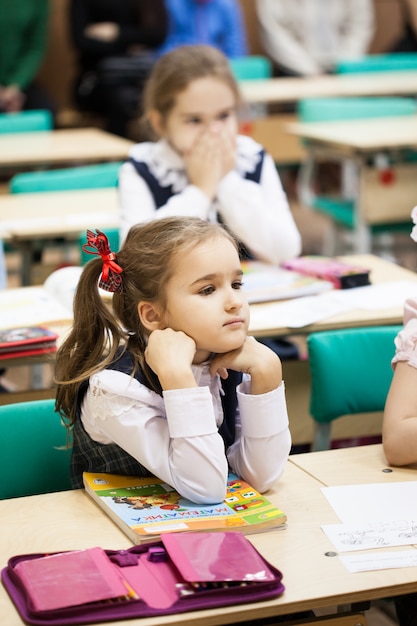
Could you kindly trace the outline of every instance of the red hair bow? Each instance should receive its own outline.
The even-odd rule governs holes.
[[[99,283],[99,286],[103,289],[110,292],[122,292],[122,278],[120,275],[124,270],[115,262],[117,258],[116,254],[110,250],[110,248],[107,236],[101,231],[97,229],[95,233],[89,230],[86,231],[87,243],[82,246],[82,249],[89,254],[100,256],[103,262],[102,268],[102,272]]]

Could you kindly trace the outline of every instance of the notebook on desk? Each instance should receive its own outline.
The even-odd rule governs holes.
[[[250,304],[264,302],[290,299],[310,295],[314,295],[333,289],[333,284],[329,281],[306,275],[270,264],[254,261],[245,261],[241,263],[244,274],[243,277],[243,289],[246,294]]]

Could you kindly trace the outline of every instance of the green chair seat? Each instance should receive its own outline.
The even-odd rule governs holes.
[[[331,422],[342,416],[383,410],[392,377],[391,361],[395,351],[394,339],[403,326],[393,325],[335,330],[312,333],[307,338],[308,355],[311,379],[310,413],[316,428],[313,446],[315,450],[328,449],[330,446]]]
[[[341,198],[334,198],[322,196],[318,196],[313,200],[312,207],[317,210],[331,217],[335,222],[352,230],[354,226],[354,202],[350,200],[345,200]]]
[[[319,196],[314,199],[312,206],[315,209],[331,217],[335,222],[348,229],[353,230],[354,226],[354,200],[345,200],[341,198],[335,198]],[[392,233],[404,233],[408,234],[410,231],[410,221],[402,223],[396,223],[374,224],[370,226],[372,234]]]
[[[29,132],[46,131],[52,130],[53,126],[53,118],[51,112],[46,110],[32,110],[13,113],[0,113],[0,134]]]
[[[0,471],[0,499],[39,494],[71,489],[70,478],[70,460],[71,452],[67,445],[67,429],[62,425],[60,415],[54,411],[54,399],[49,399],[4,405],[0,406],[0,428],[1,432],[0,445],[1,456]]]

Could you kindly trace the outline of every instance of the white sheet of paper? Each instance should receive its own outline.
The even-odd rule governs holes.
[[[402,306],[405,300],[414,294],[417,294],[417,285],[413,281],[401,280],[350,289],[341,290],[337,290],[335,294],[339,300],[350,304],[352,308],[356,309],[374,310]]]
[[[409,567],[413,567],[417,566],[417,551],[416,549],[402,551],[369,553],[365,554],[345,555],[339,557],[344,566],[352,573],[366,571],[388,569]]]
[[[322,491],[343,524],[350,524],[358,526],[370,522],[392,521],[417,519],[417,481],[403,481],[405,482],[380,483],[323,487]]]
[[[297,328],[302,327],[352,309],[350,302],[338,299],[335,295],[335,290],[318,296],[307,296],[283,302],[279,302],[268,304],[265,308],[261,307],[251,307],[251,314],[250,331],[264,328],[270,324],[273,319],[273,326],[281,326],[289,328]]]
[[[251,317],[250,330],[254,331],[265,328],[273,318],[274,325],[290,328],[299,328],[325,319],[347,311],[357,309],[374,310],[397,307],[402,307],[406,299],[417,292],[417,284],[410,281],[395,281],[387,283],[342,290],[334,290],[315,296],[306,296],[287,301],[270,303],[267,307],[251,307]]]
[[[398,521],[377,522],[365,524],[361,526],[348,524],[340,524],[322,525],[323,530],[332,543],[338,553],[345,552],[379,548],[395,547],[396,546],[417,544],[417,521],[411,520],[396,520]]]

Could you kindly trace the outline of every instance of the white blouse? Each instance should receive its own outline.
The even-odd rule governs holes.
[[[225,176],[218,187],[214,203],[197,187],[188,183],[184,162],[180,155],[164,140],[136,144],[131,150],[130,155],[134,160],[145,163],[161,187],[173,186],[174,194],[165,205],[157,209],[154,198],[147,184],[131,163],[127,162],[121,167],[119,179],[119,190],[121,213],[121,242],[125,238],[131,226],[145,221],[178,215],[183,216],[196,216],[208,221],[216,221],[218,214],[234,236],[246,246],[256,258],[276,264],[299,255],[301,251],[301,238],[293,217],[273,160],[270,155],[265,154],[259,183],[243,178],[246,172],[253,173],[260,160],[262,147],[249,137],[238,135],[237,140],[237,150],[236,169]]]
[[[210,377],[208,363],[191,367],[199,387],[165,391],[162,397],[130,376],[113,370],[104,370],[91,377],[90,384],[82,405],[81,418],[85,429],[92,439],[103,444],[116,443],[154,474],[172,486],[185,497],[199,503],[221,502],[225,497],[228,467],[260,492],[266,491],[282,474],[291,447],[284,383],[268,394],[250,395],[250,377],[246,375],[237,389],[238,407],[235,442],[228,449],[226,458],[223,440],[218,430],[223,420],[221,397],[222,390],[220,376]]]

